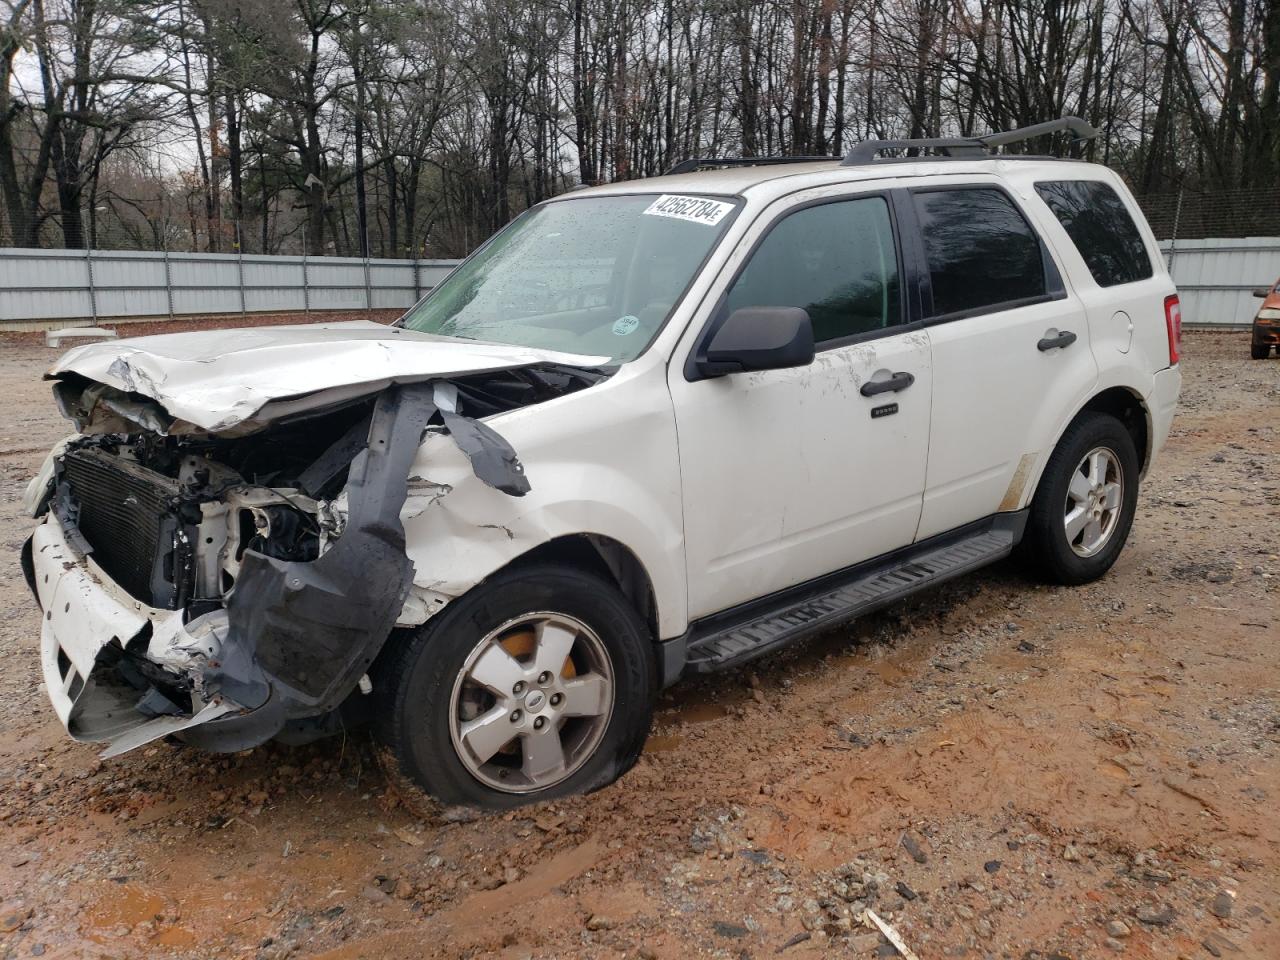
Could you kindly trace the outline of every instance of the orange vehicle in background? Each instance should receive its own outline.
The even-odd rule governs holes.
[[[1266,359],[1274,346],[1280,354],[1280,280],[1272,286],[1254,289],[1254,296],[1264,299],[1252,324],[1251,345],[1251,355],[1253,359]]]

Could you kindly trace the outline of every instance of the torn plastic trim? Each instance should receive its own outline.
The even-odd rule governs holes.
[[[458,409],[458,390],[454,384],[438,380],[434,385],[433,397],[444,424],[458,446],[468,458],[477,477],[490,486],[514,497],[522,497],[530,491],[530,484],[524,473],[524,469],[511,445],[494,430],[482,422],[462,415]]]
[[[334,708],[365,672],[392,629],[411,587],[414,566],[407,556],[400,510],[408,494],[408,475],[423,433],[436,410],[428,384],[389,389],[380,396],[371,415],[367,446],[352,461],[347,480],[348,516],[343,533],[324,554],[312,561],[285,561],[246,551],[236,585],[227,602],[228,629],[219,665],[204,672],[210,689],[264,703],[267,691],[277,683],[292,715],[312,714]]]
[[[379,396],[368,420],[365,444],[352,458],[342,496],[348,507],[341,535],[314,561],[288,561],[247,550],[226,607],[187,625],[186,637],[212,641],[184,640],[183,655],[191,650],[208,659],[201,681],[204,696],[225,696],[254,709],[270,703],[274,730],[262,725],[253,738],[259,742],[275,734],[288,721],[327,713],[341,704],[381,650],[411,594],[415,570],[407,554],[401,512],[410,494],[410,472],[424,433],[437,412],[482,481],[515,497],[531,488],[512,446],[491,428],[457,411],[456,389],[440,381],[391,388]],[[343,435],[317,460],[308,484],[321,486],[340,469],[339,462],[355,445],[350,435]]]

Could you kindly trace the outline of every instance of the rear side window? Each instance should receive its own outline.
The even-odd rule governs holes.
[[[727,303],[729,311],[753,306],[791,306],[804,308],[812,319],[815,341],[820,344],[897,325],[901,322],[900,289],[892,223],[886,199],[873,196],[812,206],[794,212],[774,226],[761,243],[731,289]]]
[[[987,187],[920,191],[913,196],[925,246],[933,296],[933,316],[987,312],[1047,296],[1044,260],[1039,238],[1009,197],[1001,191]]]
[[[1055,181],[1036,183],[1036,190],[1063,226],[1099,286],[1106,287],[1138,281],[1153,276],[1152,264],[1138,229],[1115,190],[1107,184],[1096,181]]]

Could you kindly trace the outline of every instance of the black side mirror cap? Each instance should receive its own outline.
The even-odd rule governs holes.
[[[1252,293],[1253,297],[1266,299],[1271,293],[1271,288],[1267,287],[1262,287],[1260,288],[1255,288]]]
[[[695,366],[702,377],[716,377],[733,373],[805,366],[813,361],[815,350],[812,323],[806,310],[796,307],[774,306],[743,307],[730,314],[712,335],[703,355],[698,358]]]

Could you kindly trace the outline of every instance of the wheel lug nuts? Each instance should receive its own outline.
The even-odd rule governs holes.
[[[512,712],[510,716],[510,721],[513,723],[519,723],[523,715],[521,710],[517,709]]]
[[[545,725],[546,721],[544,717],[539,717],[535,719],[534,724],[535,729],[541,730]]]
[[[544,671],[538,675],[537,682],[541,685],[545,685],[551,681],[552,674],[548,671]]]
[[[513,695],[518,696],[522,694],[526,687],[526,683],[523,681],[517,681],[513,687]]]
[[[559,693],[554,693],[550,698],[550,702],[551,706],[555,707],[560,705],[563,700],[563,695]]]

